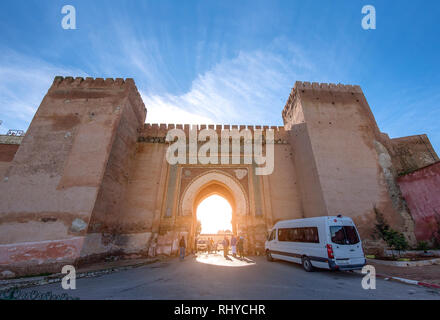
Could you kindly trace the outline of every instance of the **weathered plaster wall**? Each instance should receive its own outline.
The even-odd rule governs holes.
[[[192,218],[188,212],[194,212],[195,208],[188,207],[185,213],[181,213],[179,205],[187,186],[197,177],[214,170],[218,171],[237,180],[244,192],[249,208],[244,215],[240,206],[236,206],[239,211],[236,218],[237,232],[246,232],[249,236],[249,241],[253,247],[263,244],[268,227],[272,226],[274,220],[285,219],[302,216],[301,206],[298,202],[299,194],[295,184],[295,172],[292,160],[292,151],[287,141],[287,136],[283,127],[271,127],[274,131],[275,166],[273,174],[266,177],[256,176],[254,172],[254,167],[246,165],[220,165],[183,165],[172,166],[164,165],[167,169],[166,182],[163,186],[161,202],[162,207],[160,223],[157,252],[169,254],[173,250],[178,249],[173,244],[177,238],[184,234],[191,237]],[[183,129],[188,133],[191,128],[195,128],[199,132],[205,128],[215,129],[220,139],[222,130],[227,129],[248,129],[252,132],[257,129],[268,130],[269,126],[201,125],[196,126],[184,125],[146,124],[140,135],[139,141],[149,145],[162,145],[166,147],[165,138],[168,130],[175,128]],[[233,208],[239,199],[229,199]],[[195,192],[203,193],[205,185]],[[149,177],[158,183],[159,174],[155,178]],[[239,174],[243,172],[247,172],[243,176]],[[227,193],[222,195],[228,199]],[[209,178],[206,183],[210,183]]]
[[[3,179],[4,174],[6,173],[10,165],[10,162],[0,162],[0,179]]]
[[[290,144],[277,144],[275,147],[275,159],[274,170],[272,174],[268,176],[269,186],[264,191],[264,193],[269,193],[267,197],[271,204],[272,218],[274,223],[280,220],[289,219],[303,218],[303,211],[301,203],[301,197],[299,181],[295,169],[293,159],[293,150]]]
[[[92,215],[92,222],[88,232],[117,233],[130,233],[143,230],[136,230],[135,226],[136,222],[132,222],[124,216],[124,210],[122,210],[123,201],[131,176],[139,174],[133,168],[137,152],[137,143],[139,131],[143,126],[145,119],[145,114],[142,114],[143,106],[137,105],[128,98],[121,107],[125,110],[120,119],[118,125],[117,130],[105,171],[102,183],[100,187],[96,203]],[[148,164],[144,170],[149,170]],[[126,226],[131,224],[131,228]],[[141,101],[136,102],[141,104]]]
[[[122,196],[121,203],[114,203],[111,199],[111,191],[116,190],[123,191],[119,189],[112,189],[110,183],[108,189],[110,199],[101,198],[104,203],[100,207],[99,217],[93,218],[81,256],[85,258],[91,255],[103,255],[123,253],[148,253],[150,242],[154,229],[154,220],[160,213],[164,189],[160,189],[161,175],[163,170],[166,145],[157,143],[136,143],[136,149],[128,172],[121,176],[121,185],[125,186],[123,193],[116,193],[118,198]]]
[[[27,247],[27,243],[52,240],[61,241],[58,248],[69,247],[68,239],[77,238],[85,235],[98,192],[117,133],[121,117],[129,107],[141,109],[136,112],[145,118],[145,111],[142,101],[132,80],[113,79],[69,78],[56,77],[52,86],[44,98],[11,164],[0,183],[0,253],[9,250],[8,245],[21,243],[22,251],[27,253],[23,255],[30,264],[35,263],[35,253],[39,258],[44,259],[44,252],[34,250],[34,244]],[[57,262],[71,261],[72,255],[59,255]],[[5,268],[3,260],[0,268]]]
[[[0,135],[0,179],[2,179],[14,157],[23,138],[22,136],[16,136]]]
[[[398,175],[406,174],[434,163],[440,160],[432,146],[426,134],[418,135],[405,137],[390,139],[388,146],[392,157],[393,165]]]
[[[134,164],[129,179],[129,183],[121,211],[121,215],[120,224],[125,233],[152,231],[154,218],[161,210],[162,200],[164,197],[163,191],[160,187],[162,171],[167,169],[167,163],[165,159],[166,145],[157,143],[137,143],[137,151]]]
[[[18,149],[19,145],[7,144],[0,144],[0,178],[4,178],[3,177],[11,163],[14,156]]]
[[[288,132],[288,140],[292,148],[293,154],[293,159],[296,175],[298,178],[298,185],[301,195],[301,203],[304,217],[322,216],[328,214],[325,204],[317,170],[315,160],[306,121],[305,121],[303,108],[300,100],[295,88],[293,88],[282,114],[286,132]]]
[[[67,239],[59,240],[28,242],[15,243],[0,245],[0,272],[7,270],[17,275],[29,275],[50,272],[60,272],[63,265],[68,264],[73,264],[80,254],[84,241],[84,237],[80,236]]]
[[[296,164],[297,170],[301,170],[305,166],[311,168],[301,183],[319,197],[319,186],[322,193],[322,207],[314,207],[320,214],[334,215],[341,214],[352,217],[359,227],[361,234],[364,238],[370,238],[374,220],[373,206],[377,206],[385,215],[388,222],[411,237],[411,230],[406,229],[405,219],[393,206],[382,168],[379,164],[375,143],[381,136],[367,102],[360,88],[355,86],[316,84],[297,82],[293,92],[293,98],[289,100],[283,115],[287,125],[296,119],[290,115],[292,107],[301,108],[304,124],[297,119],[292,127],[293,137],[291,141],[295,151],[301,152],[301,156],[307,160],[297,159]],[[307,205],[307,198],[305,202],[305,212],[307,216],[313,215]]]
[[[274,130],[275,167],[271,176],[256,176],[255,165],[169,165],[164,157],[168,146],[165,137],[169,129],[182,128],[188,135],[191,125],[144,124],[146,110],[132,80],[65,78],[57,77],[42,102],[17,152],[0,140],[0,271],[7,268],[23,273],[52,270],[54,266],[116,254],[151,254],[151,245],[157,242],[157,253],[176,253],[178,240],[183,234],[189,242],[193,240],[194,216],[180,213],[179,205],[186,186],[200,174],[214,170],[238,181],[233,191],[219,177],[215,188],[208,179],[191,198],[192,205],[214,190],[225,195],[240,212],[234,216],[234,227],[246,235],[247,248],[252,252],[262,249],[267,229],[277,220],[336,214],[341,213],[354,218],[364,239],[369,239],[374,223],[373,207],[377,206],[392,227],[404,232],[411,242],[414,224],[395,179],[398,174],[439,160],[426,135],[392,139],[379,131],[360,87],[297,82],[283,111],[284,127],[220,125],[197,125],[197,132],[206,128],[215,129],[220,137],[223,129],[231,129]],[[410,206],[414,207],[413,217],[418,226],[417,233],[421,237],[432,231],[432,211],[437,212],[437,197],[432,195],[438,186],[438,171],[433,172],[417,173],[409,178],[403,177],[399,182]],[[422,199],[430,199],[428,207],[420,208]],[[237,190],[242,190],[244,195],[237,197]]]
[[[436,238],[440,244],[440,161],[436,163],[423,168],[398,178],[398,183],[410,210],[415,223],[415,234],[418,241],[432,241]]]
[[[292,126],[290,133],[290,141],[294,154],[294,163],[299,182],[299,188],[301,192],[301,200],[304,217],[310,217],[328,215],[328,212],[325,203],[314,156],[306,123],[299,123]]]
[[[10,162],[12,161],[14,156],[18,149],[19,145],[15,144],[0,144],[0,162]]]

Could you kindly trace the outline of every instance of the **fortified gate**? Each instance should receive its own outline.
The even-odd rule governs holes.
[[[24,138],[0,136],[0,271],[9,270],[21,274],[59,270],[62,265],[100,259],[110,255],[137,257],[151,254],[153,244],[157,244],[157,253],[169,255],[177,251],[177,241],[183,235],[193,247],[196,224],[196,208],[201,201],[214,194],[222,195],[230,204],[233,211],[232,224],[234,233],[244,235],[247,252],[262,252],[267,231],[277,220],[340,214],[352,217],[357,225],[367,247],[375,245],[371,236],[375,221],[374,207],[380,211],[391,226],[404,233],[410,242],[415,243],[414,222],[400,192],[396,177],[407,170],[426,166],[439,160],[426,135],[392,139],[380,131],[360,87],[356,86],[296,82],[282,112],[283,127],[255,126],[146,124],[148,113],[132,79],[116,79],[56,77],[35,115]],[[273,170],[269,175],[256,175],[257,164],[240,161],[229,164],[170,164],[167,160],[167,151],[170,144],[166,139],[168,131],[177,128],[187,133],[191,130],[213,129],[221,136],[222,131],[228,129],[273,132],[272,146],[274,151]],[[240,158],[245,156],[242,148]]]

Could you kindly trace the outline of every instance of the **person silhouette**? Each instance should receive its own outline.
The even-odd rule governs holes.
[[[179,242],[180,254],[180,261],[182,261],[184,259],[185,255],[186,244],[185,241],[184,236],[182,236]]]

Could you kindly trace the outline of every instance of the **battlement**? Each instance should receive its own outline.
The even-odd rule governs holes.
[[[0,135],[0,144],[5,144],[20,145],[24,137],[24,136],[6,135]]]
[[[150,124],[152,123],[147,123],[143,126],[145,130],[166,129],[164,130],[177,129],[198,129],[196,130],[211,129],[219,130],[228,129],[238,129],[240,130],[247,129],[252,131],[256,129],[264,130],[271,129],[277,131],[284,130],[284,126],[273,126],[251,125],[225,125],[219,124],[215,125],[211,124],[168,124],[162,123],[160,124],[156,123]]]
[[[286,119],[290,118],[289,113],[294,107],[296,101],[302,97],[314,97],[317,99],[324,98],[328,99],[330,95],[333,103],[337,95],[338,96],[347,96],[347,94],[358,100],[359,100],[359,94],[363,95],[362,88],[358,85],[349,85],[328,83],[308,82],[296,81],[294,86],[292,89],[284,108],[282,112],[282,116],[285,123],[286,123]]]
[[[128,98],[131,104],[134,108],[140,126],[144,123],[146,115],[146,108],[133,79],[131,78],[124,79],[120,78],[112,79],[114,78],[98,78],[86,77],[88,78],[78,77],[74,78],[69,76],[68,77],[56,76],[48,92],[48,96],[57,99],[62,99],[69,102],[76,99],[85,99],[86,101],[90,99],[104,99],[108,98],[113,99],[116,97],[123,99]]]
[[[308,82],[296,81],[293,89],[292,92],[298,90],[304,90],[309,89],[325,91],[348,92],[358,93],[362,93],[362,90],[360,86],[356,85],[349,85],[328,83]]]
[[[221,134],[222,130],[228,130],[237,129],[240,131],[246,129],[252,132],[252,135],[255,130],[262,130],[264,135],[266,130],[270,129],[274,131],[274,138],[276,142],[282,143],[286,143],[287,137],[284,126],[273,126],[251,125],[223,125],[219,124],[215,125],[211,124],[163,124],[154,124],[146,123],[140,133],[139,140],[149,142],[164,142],[164,138],[166,137],[168,131],[174,129],[180,129],[184,130],[188,135],[190,130],[197,130],[197,133],[204,129],[211,129],[216,130],[217,134]]]
[[[69,76],[68,77],[56,76],[53,81],[52,88],[60,88],[64,87],[81,88],[123,88],[129,86],[136,87],[134,79],[130,78],[125,79],[121,78],[115,78],[117,79],[109,78],[99,78],[85,77],[87,78],[79,77],[74,78]]]

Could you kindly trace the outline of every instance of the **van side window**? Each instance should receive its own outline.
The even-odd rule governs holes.
[[[317,227],[306,227],[302,228],[284,228],[278,230],[278,240],[281,241],[298,242],[315,243],[319,243],[319,236]]]
[[[319,239],[318,230],[316,227],[310,227],[308,228],[304,228],[305,238],[305,242],[315,243],[319,243]]]
[[[290,234],[290,241],[297,242],[304,242],[304,228],[292,228]]]
[[[289,241],[289,230],[291,229],[284,228],[282,229],[278,229],[278,241]]]

